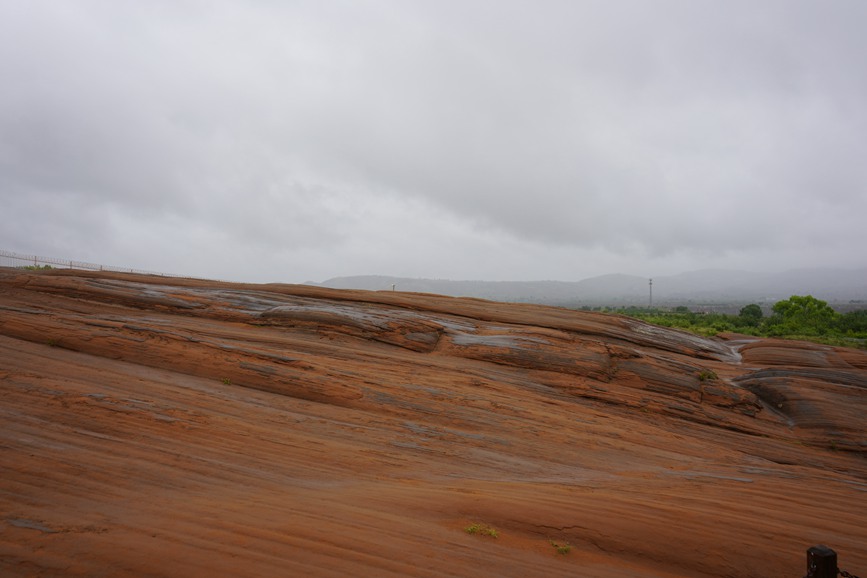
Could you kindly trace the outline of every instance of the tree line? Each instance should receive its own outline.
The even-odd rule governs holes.
[[[794,295],[774,304],[770,315],[766,316],[759,304],[749,304],[740,309],[737,315],[718,313],[699,313],[690,311],[688,307],[681,306],[668,310],[634,307],[624,307],[615,312],[663,326],[684,329],[704,335],[714,335],[724,332],[734,332],[757,336],[805,339],[832,344],[867,348],[867,308],[842,314],[836,311],[827,302],[808,295],[804,296]]]

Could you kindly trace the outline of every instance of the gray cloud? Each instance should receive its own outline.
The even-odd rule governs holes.
[[[103,2],[84,1],[61,3],[7,3],[0,8],[0,200],[11,223],[0,232],[0,246],[8,249],[225,278],[297,281],[360,273],[491,279],[576,278],[609,272],[662,273],[710,266],[761,269],[820,265],[867,266],[862,215],[867,214],[867,113],[867,74],[860,61],[867,43],[858,26],[867,16],[863,2],[740,1],[502,2]]]

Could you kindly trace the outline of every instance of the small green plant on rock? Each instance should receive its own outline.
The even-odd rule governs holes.
[[[469,534],[477,534],[486,535],[494,538],[498,538],[498,531],[494,528],[488,525],[479,523],[473,523],[465,528],[465,531]]]
[[[699,382],[705,382],[718,379],[717,375],[714,371],[705,369],[700,371],[698,375]]]
[[[232,383],[231,379],[227,378],[222,378],[222,380],[221,380],[224,385],[231,385]]]
[[[572,547],[569,543],[564,543],[562,544],[550,539],[550,544],[554,547],[558,554],[565,555],[571,551]]]

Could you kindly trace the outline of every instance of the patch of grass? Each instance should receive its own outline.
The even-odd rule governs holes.
[[[494,528],[488,525],[480,523],[473,523],[465,528],[465,531],[469,534],[475,534],[486,535],[494,538],[498,538],[498,531]]]
[[[232,383],[231,379],[227,378],[222,378],[222,380],[221,380],[224,385],[231,385]]]
[[[554,547],[558,554],[565,555],[571,551],[572,547],[569,543],[559,543],[551,539],[550,544]]]
[[[705,382],[718,379],[717,375],[714,371],[705,369],[700,371],[698,375],[699,382]]]

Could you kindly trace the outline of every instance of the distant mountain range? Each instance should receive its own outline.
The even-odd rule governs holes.
[[[867,302],[867,269],[800,269],[777,273],[762,273],[728,270],[703,270],[653,278],[653,304],[663,305],[700,303],[735,303],[744,302],[771,303],[796,295],[812,295],[830,303]],[[647,305],[650,297],[649,279],[632,275],[610,274],[573,282],[547,281],[510,282],[462,281],[375,276],[338,277],[319,283],[307,282],[311,285],[342,289],[391,290],[405,291],[480,298],[508,302],[525,302],[562,305]]]

